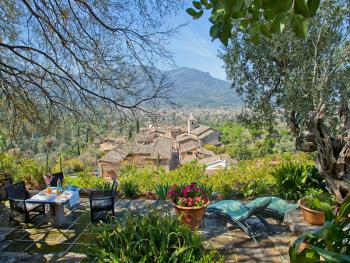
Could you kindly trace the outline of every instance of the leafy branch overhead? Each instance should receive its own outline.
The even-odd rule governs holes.
[[[203,14],[205,10],[210,10],[211,14],[209,20],[212,24],[210,31],[210,36],[214,39],[219,39],[226,47],[231,36],[232,31],[239,31],[243,32],[248,42],[258,43],[262,37],[270,38],[275,34],[280,33],[287,27],[291,27],[296,36],[300,38],[305,38],[308,31],[308,19],[315,16],[321,0],[201,0],[192,2],[194,8],[187,8],[187,13],[195,19],[199,19]]]

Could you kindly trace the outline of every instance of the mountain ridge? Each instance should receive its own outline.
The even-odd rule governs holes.
[[[182,106],[241,106],[243,103],[241,99],[235,91],[231,87],[230,83],[220,79],[211,76],[209,72],[204,72],[197,69],[186,67],[179,67],[173,70],[163,71],[170,81],[174,82],[174,86],[170,93],[170,99],[176,103]]]

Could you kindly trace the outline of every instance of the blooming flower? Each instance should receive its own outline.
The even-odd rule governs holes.
[[[202,187],[195,182],[192,183],[188,185],[175,185],[170,188],[167,197],[171,200],[176,204],[180,206],[188,207],[201,206],[205,205],[209,201],[207,195]]]

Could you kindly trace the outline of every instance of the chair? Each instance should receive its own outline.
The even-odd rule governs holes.
[[[247,221],[254,216],[258,218],[264,225],[269,226],[265,219],[261,217],[261,212],[269,206],[271,200],[266,200],[263,202],[261,202],[255,206],[250,208],[247,207],[239,201],[231,200],[223,200],[209,205],[206,211],[206,215],[214,214],[218,214],[222,216],[230,222],[235,224],[239,227],[250,237],[256,242],[257,235],[253,232],[250,226]]]
[[[293,209],[297,209],[300,205],[287,202],[287,201],[277,197],[271,196],[267,196],[269,197],[260,197],[253,200],[246,204],[246,207],[250,208],[254,207],[260,203],[265,201],[269,199],[270,203],[260,214],[263,218],[272,218],[277,220],[281,222],[285,221],[284,220],[285,213]]]
[[[8,199],[10,203],[10,210],[9,225],[12,221],[16,221],[15,218],[16,216],[24,214],[25,216],[25,223],[29,224],[29,220],[41,214],[45,215],[45,204],[27,204],[25,200],[29,198],[29,194],[26,189],[24,182],[20,182],[15,184],[9,185],[6,188],[6,194]],[[30,218],[30,213],[34,213],[36,214]]]
[[[12,178],[9,174],[3,174],[5,175],[0,175],[1,176],[3,177],[3,181],[1,182],[0,183],[0,203],[5,201],[7,200],[6,189],[7,186],[12,184],[13,183]]]
[[[89,199],[90,203],[91,221],[92,223],[97,222],[102,219],[104,219],[104,215],[106,211],[107,212],[111,211],[113,216],[115,216],[115,213],[114,208],[116,191],[119,184],[118,181],[114,180],[112,186],[112,188],[107,190],[100,190],[90,191],[90,194]]]
[[[63,172],[60,172],[52,174],[52,179],[50,183],[50,186],[53,187],[57,187],[58,179],[62,180],[61,181],[62,184],[63,182],[64,177]]]

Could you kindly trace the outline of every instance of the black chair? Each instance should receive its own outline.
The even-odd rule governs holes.
[[[102,220],[106,219],[107,212],[111,212],[113,217],[114,216],[115,216],[114,206],[115,202],[116,191],[119,184],[118,181],[114,180],[111,189],[90,191],[89,201],[90,201],[91,222],[93,223]]]
[[[63,182],[64,177],[63,172],[59,172],[57,173],[52,174],[52,179],[50,183],[50,186],[53,187],[57,187],[57,184],[59,178],[61,181],[62,184]]]
[[[16,221],[15,218],[20,215],[24,214],[25,218],[25,223],[29,224],[29,220],[37,216],[42,214],[45,216],[45,204],[27,204],[25,200],[29,198],[29,194],[25,187],[25,182],[20,182],[15,184],[9,185],[6,188],[6,192],[7,198],[10,203],[10,210],[9,225],[12,221]],[[30,213],[34,213],[34,216],[30,217]]]
[[[1,174],[0,176],[4,178],[3,179],[0,183],[0,203],[5,201],[7,200],[6,189],[7,186],[12,184],[13,183],[12,178],[9,174],[5,174],[3,175]]]

